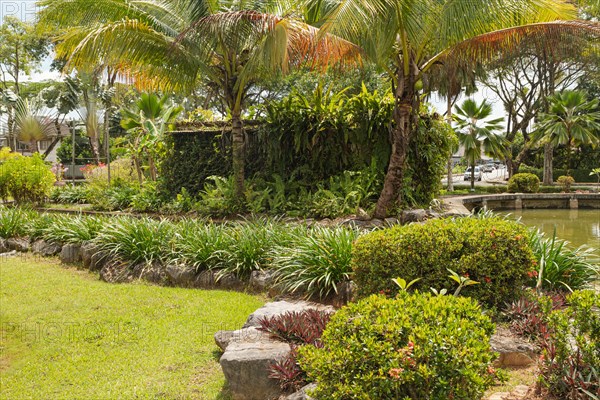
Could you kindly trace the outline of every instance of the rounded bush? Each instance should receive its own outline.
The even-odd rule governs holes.
[[[476,302],[468,298],[449,296],[435,296],[402,292],[395,300],[375,295],[344,307],[332,316],[321,338],[322,348],[304,346],[298,350],[300,366],[317,385],[313,397],[320,399],[480,399],[495,380],[495,372],[490,363],[496,358],[490,348],[489,339],[494,330],[494,326],[489,317],[483,314]]]
[[[567,193],[570,192],[572,184],[576,183],[573,177],[567,175],[563,175],[563,176],[558,177],[557,181],[560,186],[562,190],[562,191]]]
[[[0,196],[5,197],[10,194],[17,203],[29,202],[34,203],[39,203],[43,202],[50,192],[55,181],[55,176],[51,171],[49,166],[47,166],[39,154],[35,154],[31,157],[19,156],[12,157],[0,164]]]
[[[528,280],[528,274],[534,270],[534,256],[528,244],[528,232],[525,226],[515,221],[505,220],[498,217],[490,218],[461,218],[453,220],[443,219],[430,220],[423,224],[411,224],[373,232],[361,237],[356,241],[353,251],[353,261],[354,280],[358,288],[358,295],[362,297],[375,293],[395,294],[398,288],[391,279],[399,277],[409,281],[420,277],[415,286],[423,291],[446,288],[452,293],[456,287],[456,283],[449,278],[448,268],[479,283],[480,284],[465,287],[460,294],[473,297],[491,307],[503,304],[517,297],[522,287]]]
[[[508,191],[511,193],[537,193],[539,190],[540,181],[538,177],[531,173],[519,173],[514,175],[509,179],[508,184]]]

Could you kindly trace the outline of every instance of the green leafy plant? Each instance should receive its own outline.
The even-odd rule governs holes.
[[[172,252],[169,256],[171,260],[179,264],[192,266],[198,271],[210,269],[216,266],[219,260],[215,252],[224,250],[230,243],[229,238],[225,233],[226,227],[214,224],[208,221],[186,219],[177,224],[173,241]]]
[[[508,186],[508,191],[511,193],[537,193],[539,189],[540,182],[539,178],[535,175],[530,173],[519,173],[514,175],[509,179]]]
[[[488,316],[483,315],[477,303],[470,298],[449,296],[432,296],[428,294],[410,294],[402,292],[394,299],[374,295],[342,308],[332,316],[321,338],[323,347],[307,346],[298,349],[300,367],[305,370],[310,380],[316,381],[317,387],[312,396],[325,399],[344,398],[369,399],[480,399],[485,391],[495,382],[496,373],[491,364],[495,357],[489,346],[489,338],[494,330],[494,325]]]
[[[570,295],[567,299],[569,305],[566,309],[553,311],[548,317],[548,329],[549,333],[542,341],[542,351],[540,384],[549,394],[558,398],[569,400],[595,400],[600,398],[600,326],[600,294],[593,291],[577,291]]]
[[[26,236],[28,233],[27,225],[39,215],[35,212],[26,208],[18,207],[10,207],[0,206],[0,238],[8,239],[9,238]]]
[[[275,247],[272,252],[272,267],[276,273],[276,280],[287,292],[304,292],[308,296],[317,295],[322,299],[331,294],[338,292],[337,285],[342,282],[349,280],[352,271],[351,264],[353,242],[360,236],[359,232],[345,228],[331,228],[315,227],[307,231],[301,230],[290,245]]]
[[[447,267],[461,276],[467,277],[481,284],[467,287],[466,294],[490,306],[497,306],[518,296],[519,292],[529,279],[529,275],[534,269],[534,257],[528,245],[528,231],[522,224],[491,216],[487,218],[461,218],[453,220],[430,220],[422,224],[414,224],[394,227],[369,233],[357,239],[353,249],[353,279],[357,286],[357,294],[362,297],[381,292],[389,294],[393,293],[394,285],[392,278],[400,276],[421,279],[413,286],[426,290],[433,287],[439,290],[452,288],[447,276]]]
[[[561,188],[563,192],[568,193],[571,191],[571,187],[575,181],[573,177],[567,175],[563,175],[563,176],[558,177],[557,182]]]
[[[589,174],[589,176],[593,176],[594,175],[596,176],[598,180],[597,185],[598,183],[598,187],[596,191],[600,191],[600,167],[598,168],[594,168]]]
[[[570,247],[567,241],[557,239],[555,231],[551,238],[546,238],[540,231],[532,230],[529,235],[529,245],[532,249],[538,265],[538,270],[535,276],[536,280],[535,285],[538,289],[575,291],[587,288],[591,283],[600,278],[600,266],[594,261],[598,256],[593,249],[586,246],[581,246],[574,249]]]
[[[162,261],[168,253],[168,245],[173,233],[173,225],[166,220],[155,220],[148,218],[141,218],[139,219],[124,217],[116,219],[111,219],[104,225],[104,229],[98,234],[94,241],[99,245],[100,249],[108,252],[123,261],[129,262],[133,265],[141,263],[149,264],[155,261]]]
[[[90,216],[59,215],[54,218],[53,223],[44,227],[41,233],[42,238],[50,242],[64,244],[81,244],[85,242],[93,240],[103,229],[105,225],[109,223],[109,219],[105,217]]]
[[[50,201],[54,203],[65,204],[83,204],[88,203],[89,193],[88,187],[85,185],[72,185],[68,184],[68,185],[61,187],[54,187],[51,192],[49,197]]]

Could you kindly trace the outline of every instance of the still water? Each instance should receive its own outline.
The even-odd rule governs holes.
[[[551,238],[555,228],[557,238],[563,239],[568,241],[575,247],[583,245],[587,245],[600,252],[600,210],[586,209],[573,210],[559,209],[526,209],[524,210],[516,210],[509,212],[497,212],[503,214],[509,214],[516,218],[520,218],[521,222],[529,226],[536,227]]]

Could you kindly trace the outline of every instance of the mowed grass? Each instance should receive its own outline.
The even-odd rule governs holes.
[[[169,288],[140,284],[112,285],[99,281],[96,275],[74,269],[63,269],[57,261],[28,257],[0,257],[0,399],[226,399],[223,375],[220,368],[213,336],[218,329],[239,329],[250,313],[263,304],[261,297],[232,292]]]

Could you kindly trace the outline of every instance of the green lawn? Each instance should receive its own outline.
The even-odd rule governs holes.
[[[0,258],[0,399],[227,399],[223,392],[224,378],[219,365],[213,335],[218,329],[237,329],[243,324],[248,315],[263,304],[261,297],[232,292],[167,288],[141,284],[115,285],[103,283],[90,273],[64,268],[56,261],[29,257]]]

